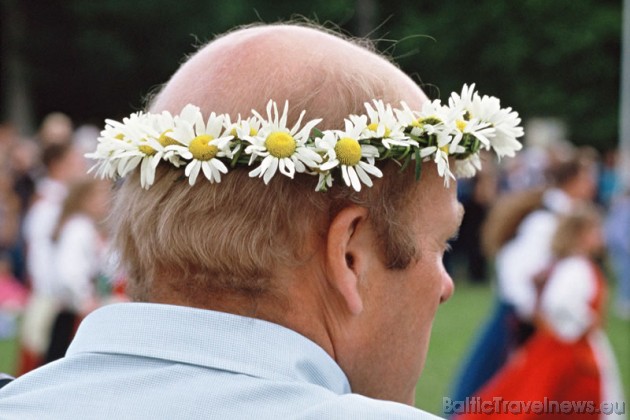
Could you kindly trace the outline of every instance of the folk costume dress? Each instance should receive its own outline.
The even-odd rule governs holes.
[[[480,330],[477,341],[472,345],[472,349],[464,362],[456,379],[450,394],[455,401],[462,401],[473,395],[487,383],[502,367],[511,353],[525,341],[527,326],[533,315],[536,299],[535,277],[551,263],[550,243],[557,224],[558,216],[570,212],[573,203],[570,197],[560,189],[550,189],[543,194],[541,207],[530,214],[521,222],[516,237],[504,245],[497,255],[495,260],[498,292],[492,313]]]
[[[606,284],[602,273],[595,263],[583,256],[572,256],[559,261],[553,268],[540,297],[536,332],[530,339],[507,363],[490,382],[477,393],[480,402],[500,398],[504,401],[540,402],[545,412],[537,412],[523,405],[519,413],[514,403],[511,410],[504,408],[492,414],[492,418],[549,419],[561,418],[580,419],[617,419],[626,417],[614,410],[622,411],[623,396],[616,362],[607,338],[602,328],[606,297]],[[479,412],[463,414],[455,418],[468,420],[488,418],[488,414]],[[612,413],[597,413],[603,403],[612,404]],[[563,413],[560,404],[564,401],[572,402],[571,408]],[[578,408],[582,402],[586,402],[585,408]]]

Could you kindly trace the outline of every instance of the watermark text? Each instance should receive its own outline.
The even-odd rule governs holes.
[[[479,397],[470,397],[460,401],[454,400],[448,397],[443,397],[442,406],[444,414],[534,414],[601,414],[608,415],[625,413],[625,401],[618,402],[570,401],[563,401],[551,400],[546,397],[541,400],[536,401],[514,400],[508,400],[501,397],[494,397],[491,399],[482,399]]]

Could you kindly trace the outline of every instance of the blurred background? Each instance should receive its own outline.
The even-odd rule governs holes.
[[[628,120],[628,82],[622,85],[623,62],[622,32],[629,33],[622,0],[531,0],[511,1],[479,0],[319,0],[282,2],[269,0],[136,0],[0,0],[0,248],[2,281],[9,285],[0,296],[0,371],[17,374],[26,362],[18,344],[22,319],[32,288],[26,253],[29,237],[27,215],[39,198],[48,194],[37,187],[50,173],[49,161],[42,159],[44,148],[69,142],[82,153],[94,145],[105,118],[119,119],[144,107],[146,98],[168,79],[186,57],[219,34],[241,25],[292,20],[314,22],[348,34],[372,39],[378,50],[391,57],[423,87],[429,98],[446,100],[451,91],[458,91],[464,83],[475,83],[482,94],[494,95],[519,112],[524,121],[526,150],[520,158],[490,165],[480,178],[460,185],[460,200],[468,205],[469,218],[446,263],[459,289],[452,300],[444,306],[437,317],[429,358],[418,388],[417,405],[434,412],[441,412],[442,397],[448,395],[462,362],[492,306],[496,287],[492,261],[482,256],[478,230],[493,203],[504,194],[545,186],[546,169],[569,148],[586,145],[596,152],[597,191],[594,199],[606,213],[629,186],[622,162],[630,144]],[[606,325],[627,391],[630,385],[630,308],[615,299],[622,275],[604,258],[603,265],[611,292]],[[109,273],[107,282],[90,273],[93,290],[83,303],[68,300],[75,313],[83,314],[113,297],[123,299],[124,293],[116,285],[117,273]],[[85,214],[98,227],[99,210],[84,203],[74,205],[74,212]],[[57,236],[63,238],[64,221],[53,223]],[[282,63],[255,62],[252,66],[274,66]],[[106,233],[97,233],[99,246],[106,241]],[[77,162],[77,172],[84,170],[88,162]]]
[[[561,0],[557,1],[529,0],[514,2],[451,0],[439,1],[324,0],[280,2],[265,0],[235,0],[231,1],[191,0],[179,2],[168,0],[135,1],[113,0],[2,0],[2,27],[2,118],[16,123],[23,134],[33,134],[44,116],[53,111],[65,112],[76,124],[93,123],[100,126],[104,118],[119,118],[143,107],[146,95],[168,79],[184,58],[215,36],[236,26],[256,22],[271,22],[303,17],[357,36],[366,36],[376,41],[377,48],[391,56],[435,98],[461,88],[461,84],[475,82],[484,93],[497,96],[527,119],[538,116],[559,118],[567,125],[567,137],[577,144],[590,144],[602,151],[614,149],[618,142],[619,95],[621,36],[621,0]],[[251,63],[255,65],[274,65],[270,63]]]

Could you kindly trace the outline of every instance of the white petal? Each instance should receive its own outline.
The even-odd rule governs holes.
[[[295,167],[295,171],[298,173],[303,173],[306,171],[306,167],[302,162],[301,160],[295,159],[293,162]],[[313,166],[315,166],[314,164]]]
[[[249,177],[259,177],[263,171],[264,170],[260,167],[262,166],[259,166],[252,170],[248,173]]]
[[[197,160],[193,160],[186,166],[185,170],[185,174],[189,179],[189,183],[191,186],[195,184],[196,180],[197,177],[201,168],[201,162]]]
[[[276,158],[272,158],[271,161],[269,168],[268,168],[263,177],[265,184],[269,184],[268,183],[276,172],[278,167],[278,159]]]
[[[226,174],[228,173],[228,169],[224,164],[223,162],[217,159],[211,159],[210,162],[210,164],[220,172]]]
[[[151,167],[155,170],[155,169],[161,160],[163,153],[159,152],[154,155],[155,156],[148,157],[151,163]]]
[[[261,163],[260,167],[262,172],[264,172],[270,167],[271,167],[273,161],[277,159],[276,158],[270,155],[269,155],[265,157]]]
[[[299,156],[300,160],[301,160],[306,163],[310,161],[311,162],[318,163],[322,162],[322,157],[310,147],[300,147],[297,149],[297,153]],[[312,166],[314,165],[309,165]]]
[[[210,182],[214,182],[215,180],[215,174],[213,173],[213,169],[208,161],[205,161],[201,163],[201,167],[205,176]]]
[[[195,121],[197,112],[198,113],[200,113],[200,108],[196,106],[189,104],[188,103],[182,110],[179,115],[182,119],[191,123]]]
[[[375,166],[368,164],[364,162],[359,162],[359,166],[366,172],[374,176],[379,177],[379,178],[383,176],[383,174],[379,168]]]
[[[277,123],[279,127],[280,128],[286,128],[288,110],[288,106],[289,106],[288,100],[286,100],[284,106],[283,112],[282,115]],[[276,114],[276,118],[278,114],[278,112],[277,107],[275,103],[274,104],[274,110]]]
[[[351,182],[348,173],[348,167],[345,165],[341,165],[342,177],[344,181],[347,186],[351,186]]]
[[[289,177],[292,178],[294,177],[295,169],[294,163],[288,158],[284,158],[282,159],[278,159],[279,167],[280,172]]]
[[[299,140],[302,143],[306,141],[312,130],[318,123],[322,121],[322,119],[316,119],[310,121],[306,123],[302,129],[297,133],[295,134],[295,138]]]
[[[320,166],[320,170],[325,171],[327,171],[339,165],[340,162],[338,160],[334,159],[335,160],[331,160],[324,163]]]
[[[192,154],[189,150],[188,148],[182,146],[176,145],[170,145],[165,148],[165,152],[172,152],[178,156],[184,159],[188,160],[193,158]]]
[[[360,191],[361,189],[361,184],[359,179],[354,168],[355,167],[348,167],[348,174],[350,178],[352,185],[353,189],[356,191]]]
[[[361,166],[355,166],[355,170],[358,176],[361,181],[362,182],[369,187],[372,187],[373,185],[372,181],[365,171],[363,170]]]
[[[437,147],[433,146],[429,146],[431,147],[426,147],[420,150],[420,157],[423,158],[424,158],[434,153],[437,149]]]
[[[141,161],[142,160],[142,156],[133,156],[127,160],[125,165],[123,169],[119,175],[124,176],[136,168]]]
[[[289,131],[292,136],[295,136],[301,124],[303,118],[306,112],[304,109],[300,114],[297,121],[294,125]]]
[[[149,159],[146,158],[142,160],[141,164],[140,173],[141,183],[141,187],[145,189],[148,189],[150,185],[148,181],[149,176],[147,168],[148,169],[150,169],[150,163]]]

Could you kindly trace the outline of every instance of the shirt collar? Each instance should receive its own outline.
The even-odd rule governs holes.
[[[322,386],[338,394],[351,393],[347,378],[335,361],[318,345],[293,330],[262,320],[208,310],[179,306],[148,303],[124,303],[105,306],[90,314],[82,323],[68,351],[68,356],[86,352],[127,354],[168,360],[275,380],[286,380],[307,382]]]

